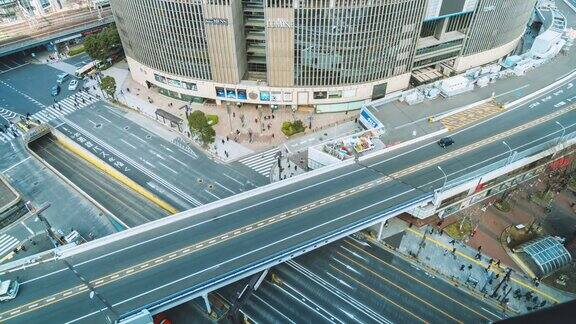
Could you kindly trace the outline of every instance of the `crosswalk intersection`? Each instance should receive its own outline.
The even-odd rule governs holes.
[[[17,247],[20,242],[19,240],[7,234],[4,234],[0,235],[0,257],[2,257],[7,254],[15,248]]]
[[[273,164],[277,162],[277,156],[280,151],[279,147],[275,147],[275,148],[256,154],[250,156],[238,161],[241,163],[266,177],[270,176],[271,169]]]
[[[56,118],[67,115],[75,111],[83,108],[95,102],[97,99],[93,96],[87,93],[79,92],[75,95],[72,95],[57,102],[57,106],[52,105],[30,116],[34,120],[38,120],[42,123],[47,123]],[[17,137],[21,136],[24,133],[17,127],[12,127],[11,129],[4,132],[0,132],[0,143],[5,143],[10,141]],[[0,116],[8,121],[20,115],[7,109],[0,108]],[[1,119],[0,123],[5,123]]]

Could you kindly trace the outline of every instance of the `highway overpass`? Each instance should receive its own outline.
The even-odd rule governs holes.
[[[79,10],[56,13],[46,17],[40,17],[37,22],[30,24],[26,22],[21,22],[17,24],[2,26],[0,33],[0,57],[8,55],[54,42],[58,42],[88,31],[103,27],[114,22],[110,8],[104,8],[99,16],[98,11],[85,9]]]
[[[539,160],[546,162],[572,148],[575,142],[576,114],[572,91],[554,91],[553,101],[547,92],[536,98],[541,104],[530,109],[531,100],[504,114],[479,125],[459,130],[452,135],[457,143],[446,150],[440,149],[434,142],[397,150],[390,154],[367,157],[326,168],[285,181],[259,188],[76,247],[65,247],[28,259],[0,267],[2,278],[19,278],[23,283],[18,297],[14,300],[0,304],[0,322],[79,322],[102,321],[105,316],[117,320],[145,309],[156,313],[234,282],[401,213],[409,212],[423,217],[449,205],[441,202],[470,183],[479,183]],[[446,173],[447,183],[438,168],[439,164]],[[99,297],[90,298],[92,290]],[[511,149],[503,144],[504,139]],[[572,88],[564,84],[559,87]]]

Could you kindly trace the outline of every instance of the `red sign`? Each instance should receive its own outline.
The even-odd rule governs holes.
[[[567,166],[571,163],[571,159],[568,157],[562,157],[554,161],[549,164],[549,169],[553,171]]]

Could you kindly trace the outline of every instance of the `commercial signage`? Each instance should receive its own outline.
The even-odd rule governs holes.
[[[266,26],[269,28],[294,28],[294,22],[283,19],[278,18],[276,19],[268,19],[266,23]]]
[[[371,129],[378,128],[383,126],[377,119],[377,118],[370,113],[367,109],[366,107],[362,107],[360,115],[359,120],[363,126],[367,128],[367,129]]]
[[[205,22],[207,25],[222,25],[227,26],[228,24],[228,19],[224,18],[207,18],[206,17]]]

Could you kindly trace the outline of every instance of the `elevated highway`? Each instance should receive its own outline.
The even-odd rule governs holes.
[[[18,298],[0,305],[0,322],[38,321],[63,323],[103,321],[105,316],[118,320],[143,309],[156,313],[273,266],[391,217],[420,208],[439,204],[437,190],[450,188],[450,182],[470,174],[472,182],[478,176],[474,172],[502,160],[509,160],[513,152],[523,157],[512,164],[506,164],[504,168],[518,168],[533,155],[546,160],[575,143],[576,121],[576,107],[573,102],[574,90],[555,93],[553,99],[547,99],[548,92],[536,99],[542,104],[530,109],[531,100],[503,115],[453,134],[456,144],[443,151],[433,142],[421,146],[399,150],[393,154],[368,157],[301,176],[285,182],[276,183],[193,209],[168,218],[156,221],[76,247],[64,247],[29,260],[25,266],[12,265],[0,267],[2,278],[18,278],[23,282]],[[446,173],[447,180],[437,168],[439,164]],[[89,298],[93,290],[100,298]],[[504,139],[510,145],[511,150],[501,143]],[[522,155],[527,150],[531,156]]]
[[[0,57],[12,54],[63,39],[88,31],[108,25],[114,21],[110,8],[105,8],[99,13],[95,10],[89,10],[87,7],[79,10],[72,10],[63,12],[55,13],[45,17],[39,17],[33,25],[26,22],[20,22],[16,24],[7,25],[0,27]]]

